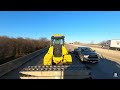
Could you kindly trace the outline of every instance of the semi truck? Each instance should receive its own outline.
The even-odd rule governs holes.
[[[115,39],[111,40],[107,40],[102,46],[102,48],[114,50],[119,50],[120,52],[120,39]]]

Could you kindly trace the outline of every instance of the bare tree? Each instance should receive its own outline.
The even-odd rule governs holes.
[[[0,60],[5,59],[7,57],[11,57],[11,56],[15,57],[19,57],[30,53],[35,51],[41,49],[50,45],[50,41],[46,38],[41,38],[37,40],[37,39],[24,38],[20,37],[16,38],[10,38],[6,36],[0,36]]]
[[[74,44],[80,44],[80,42],[76,41],[75,40]]]

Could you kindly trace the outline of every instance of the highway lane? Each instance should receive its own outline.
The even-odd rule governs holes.
[[[86,64],[81,63],[81,62],[80,60],[76,58],[74,54],[71,54],[73,59],[73,64],[76,65],[85,65],[89,67],[91,69],[92,73],[92,78],[95,79],[120,79],[120,64],[119,64],[116,62],[103,58],[101,59],[99,63],[95,64],[85,63]],[[20,67],[8,73],[0,78],[1,79],[20,79],[19,76],[19,71],[23,69],[25,67],[31,65],[29,66],[33,65],[31,66],[38,65],[42,65],[43,63],[43,58],[46,53],[46,52],[37,57],[33,60],[30,61],[25,64],[24,64]],[[72,49],[73,51],[75,47],[78,47],[76,46],[67,45],[67,47],[66,45],[67,49],[72,51]],[[116,78],[113,77],[113,73],[116,72],[118,73],[118,77]]]
[[[102,58],[99,63],[95,64],[93,64],[87,63],[86,66],[90,67],[90,68],[92,72],[92,78],[95,79],[120,79],[120,64],[117,63],[107,59]],[[115,77],[117,78],[113,77],[115,72],[117,72],[119,77]]]

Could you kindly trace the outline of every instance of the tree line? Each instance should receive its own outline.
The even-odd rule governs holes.
[[[31,53],[35,51],[43,48],[49,46],[50,42],[48,39],[44,38],[37,39],[25,38],[19,37],[15,38],[11,38],[6,36],[0,36],[0,62],[2,62],[2,60],[6,59],[4,58],[9,58],[8,62],[10,59],[10,57],[14,57],[15,58],[20,57],[27,54]]]

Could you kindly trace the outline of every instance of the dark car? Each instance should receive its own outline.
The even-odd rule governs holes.
[[[74,51],[75,57],[79,58],[82,62],[89,62],[96,63],[100,60],[99,55],[95,52],[96,51],[91,49],[91,48],[84,46],[80,46],[82,47],[75,48]]]

